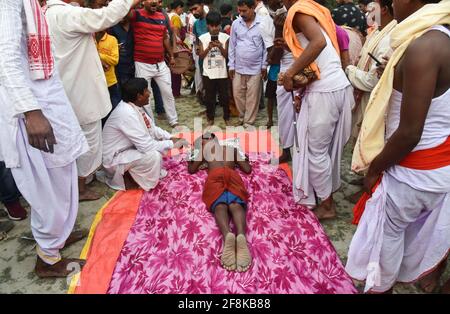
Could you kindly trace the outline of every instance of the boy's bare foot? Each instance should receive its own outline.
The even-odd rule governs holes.
[[[223,249],[221,260],[222,265],[225,269],[229,271],[233,271],[236,270],[236,238],[234,234],[230,232],[226,235],[226,236],[224,240]]]
[[[322,201],[322,203],[313,209],[313,211],[317,218],[320,220],[332,219],[336,217],[336,210],[335,205],[331,197],[326,200]]]
[[[80,202],[85,201],[91,201],[100,199],[103,196],[98,193],[92,190],[85,188],[84,191],[80,191],[79,194],[79,200]]]
[[[269,120],[266,125],[269,130],[273,125],[273,121],[271,120]]]
[[[207,120],[207,125],[209,126],[213,126],[214,124],[214,120]]]
[[[438,287],[440,278],[445,270],[447,264],[447,260],[443,260],[432,272],[426,275],[419,280],[419,285],[422,290],[427,293],[434,293],[437,288]]]
[[[247,242],[245,237],[243,234],[239,234],[236,238],[236,250],[237,268],[238,272],[244,272],[248,270],[250,268],[252,260],[250,252],[248,248]]]
[[[232,126],[232,125],[229,120],[224,120],[225,125],[228,126]]]
[[[60,277],[66,277],[73,273],[76,268],[74,267],[80,267],[77,269],[81,270],[83,266],[84,266],[86,262],[85,260],[65,258],[60,260],[59,262],[53,265],[46,264],[38,255],[35,268],[35,272],[37,276],[41,278]]]

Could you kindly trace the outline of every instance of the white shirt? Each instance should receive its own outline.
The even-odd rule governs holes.
[[[203,62],[203,75],[211,79],[223,79],[228,77],[228,73],[226,64],[226,60],[223,56],[218,48],[212,48],[208,53]],[[208,47],[211,40],[211,36],[209,32],[207,32],[199,37],[199,39],[202,44],[204,51]],[[227,33],[219,32],[218,39],[224,48],[226,48],[226,44],[230,37]]]
[[[269,12],[263,2],[264,1],[260,1],[256,7],[255,9],[255,13],[263,17],[264,16],[269,16]]]
[[[75,7],[58,0],[50,0],[46,2],[48,7],[46,14],[52,41],[55,47],[55,58],[67,94],[71,102],[80,124],[84,125],[95,122],[103,118],[110,112],[112,107],[104,73],[95,43],[94,33],[108,28],[118,24],[121,20],[130,10],[133,0],[112,0],[107,7],[95,10],[81,7]]]
[[[56,69],[52,77],[46,80],[31,80],[30,78],[26,37],[26,21],[23,9],[23,2],[16,0],[0,0],[0,7],[0,148],[0,160],[5,161],[6,167],[11,168],[20,167],[19,156],[16,143],[19,126],[19,119],[23,119],[23,113],[34,110],[42,110],[52,127],[57,143],[54,147],[54,154],[42,152],[43,159],[48,168],[60,167],[65,166],[73,161],[89,148],[65,93]]]
[[[162,154],[174,147],[171,139],[171,134],[164,130],[156,126],[152,118],[142,108],[138,107],[133,104],[122,101],[118,104],[109,117],[103,129],[103,165],[107,168],[113,167],[122,164],[126,164],[142,158],[142,154],[152,151],[158,151]],[[150,122],[151,127],[148,129],[142,116],[143,112]]]
[[[275,28],[273,20],[271,16],[269,15],[265,15],[261,20],[260,26],[261,34],[265,44],[266,48],[267,49],[273,46],[274,45],[275,33]]]

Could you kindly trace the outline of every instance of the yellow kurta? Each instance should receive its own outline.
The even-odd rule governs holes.
[[[117,84],[117,80],[115,72],[115,67],[119,61],[119,48],[117,39],[115,37],[105,33],[101,40],[97,44],[97,48],[101,61],[109,66],[108,70],[105,71],[105,74],[108,88],[109,87]]]

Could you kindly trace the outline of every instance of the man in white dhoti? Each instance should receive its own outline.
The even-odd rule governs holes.
[[[390,45],[390,38],[389,34],[393,30],[397,23],[393,18],[392,0],[376,0],[374,3],[378,9],[380,21],[379,27],[367,36],[366,41],[362,48],[357,66],[351,65],[347,66],[345,71],[350,81],[355,89],[355,105],[352,111],[352,129],[351,140],[354,144],[359,133],[365,110],[370,97],[371,92],[378,82],[377,66],[377,62],[370,57],[369,53],[373,55],[378,61],[383,62],[392,52]],[[346,199],[355,204],[362,194],[362,189],[355,193],[346,197]],[[363,181],[362,177],[352,181],[351,184],[362,185]]]
[[[169,133],[156,126],[152,118],[146,113],[144,106],[148,105],[150,94],[147,80],[143,78],[129,79],[123,86],[122,91],[123,100],[112,113],[104,126],[103,135],[103,165],[106,171],[107,183],[111,188],[122,190],[139,187],[146,191],[155,187],[161,178],[167,174],[166,170],[162,168],[162,157],[166,152],[174,147],[188,146],[186,140],[174,137]]]
[[[365,293],[391,293],[395,282],[412,282],[419,279],[421,287],[427,292],[432,292],[438,287],[440,276],[444,270],[450,247],[450,68],[450,0],[445,0],[435,3],[425,0],[414,0],[406,2],[394,0],[394,16],[399,23],[391,33],[391,45],[394,51],[369,101],[353,157],[352,168],[358,171],[368,169],[364,184],[367,193],[358,203],[355,213],[363,211],[358,227],[350,245],[346,270],[354,279],[366,280]]]
[[[83,265],[82,260],[61,258],[60,252],[62,248],[84,237],[84,232],[72,232],[78,212],[78,197],[77,174],[75,159],[88,150],[88,146],[69,101],[65,93],[57,71],[54,67],[54,61],[46,21],[37,0],[2,0],[0,4],[0,123],[0,158],[11,171],[18,188],[31,207],[31,229],[37,244],[37,261],[35,270],[38,277],[66,277],[75,267]]]
[[[300,92],[301,106],[297,121],[298,147],[294,148],[293,165],[293,183],[294,197],[297,202],[308,207],[316,206],[315,194],[322,200],[321,204],[314,208],[314,212],[319,219],[325,219],[335,217],[336,213],[332,195],[340,186],[340,164],[343,148],[349,137],[351,125],[351,109],[354,103],[353,90],[342,69],[339,54],[339,48],[336,35],[336,29],[328,9],[311,0],[298,1],[294,0],[283,0],[284,4],[289,11],[284,26],[284,38],[291,51],[296,59],[284,75],[284,87],[288,92],[293,89],[293,76],[308,66],[315,71],[319,79],[309,84]]]
[[[46,15],[48,22],[52,41],[55,47],[55,56],[64,87],[89,145],[89,151],[77,160],[80,200],[92,200],[100,198],[99,194],[86,188],[86,179],[100,167],[102,160],[101,119],[107,116],[112,107],[103,68],[96,47],[96,42],[91,34],[102,31],[119,23],[128,13],[131,7],[137,4],[140,0],[112,0],[108,6],[100,9],[83,8],[84,0],[77,0],[81,7],[69,5],[73,0],[48,0]]]

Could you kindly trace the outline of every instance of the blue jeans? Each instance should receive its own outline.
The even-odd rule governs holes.
[[[10,169],[6,168],[4,162],[0,162],[0,202],[7,203],[11,203],[19,200],[20,193],[16,185]]]

